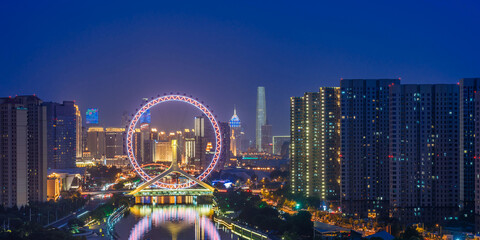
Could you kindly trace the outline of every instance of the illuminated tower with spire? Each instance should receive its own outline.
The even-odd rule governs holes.
[[[236,113],[236,109],[234,106],[234,113],[229,122],[230,130],[231,128],[230,141],[230,150],[234,157],[238,155],[241,148],[241,140],[243,133],[241,129],[241,122],[239,118]]]

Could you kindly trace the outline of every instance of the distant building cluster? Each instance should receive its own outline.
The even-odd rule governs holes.
[[[292,97],[290,108],[290,136],[292,140],[290,144],[290,192],[319,198],[323,201],[339,207],[345,214],[356,217],[386,218],[394,217],[405,223],[416,223],[420,222],[437,223],[480,214],[480,165],[478,161],[480,157],[480,78],[461,79],[458,84],[401,84],[400,79],[342,79],[339,87],[321,87],[318,92],[307,92],[301,97]]]

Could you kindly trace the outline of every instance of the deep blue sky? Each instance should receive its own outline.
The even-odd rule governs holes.
[[[480,3],[476,1],[331,1],[327,3],[290,1],[182,1],[178,4],[141,1],[67,1],[55,2],[35,1],[1,1],[0,9],[0,97],[34,93],[46,101],[76,100],[83,112],[88,107],[98,107],[103,125],[120,125],[121,114],[126,111],[132,114],[142,98],[173,91],[187,92],[205,101],[223,121],[231,117],[234,103],[250,137],[254,134],[256,86],[266,86],[268,119],[274,128],[274,134],[288,134],[289,114],[289,97],[302,95],[306,91],[317,91],[319,86],[338,86],[340,78],[402,78],[402,83],[456,83],[461,77],[480,77]]]

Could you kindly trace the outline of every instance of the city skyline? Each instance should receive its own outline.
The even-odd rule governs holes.
[[[15,1],[0,4],[0,185],[0,239],[30,240],[35,239],[187,239],[236,240],[240,239],[283,240],[357,239],[412,240],[459,240],[480,239],[480,36],[480,1],[342,1],[271,2],[225,1],[149,1],[133,2],[121,0],[109,2]]]
[[[1,85],[0,96],[10,96],[35,94],[48,101],[76,100],[83,115],[87,108],[100,108],[100,118],[109,126],[120,126],[123,112],[133,114],[143,98],[165,93],[176,92],[191,94],[210,104],[221,120],[230,119],[232,106],[236,104],[238,114],[242,117],[248,138],[253,139],[255,122],[255,87],[265,86],[269,104],[269,113],[274,135],[288,134],[288,98],[326,86],[338,86],[340,78],[402,78],[403,83],[456,83],[462,78],[479,76],[480,61],[476,56],[480,49],[473,39],[478,39],[479,31],[472,31],[479,21],[474,15],[479,3],[472,1],[464,4],[415,2],[415,9],[401,2],[393,7],[386,3],[350,3],[351,9],[336,3],[323,4],[316,3],[301,11],[294,4],[280,3],[273,6],[266,3],[253,6],[238,6],[234,3],[208,4],[193,3],[191,8],[170,4],[146,3],[132,7],[120,2],[116,5],[80,3],[76,5],[31,3],[25,6],[19,3],[2,3],[0,23],[7,37],[0,40]]]

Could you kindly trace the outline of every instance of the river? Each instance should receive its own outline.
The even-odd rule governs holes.
[[[211,221],[211,216],[213,212],[211,205],[159,205],[155,206],[147,205],[135,205],[129,209],[130,211],[120,220],[115,225],[115,233],[120,240],[179,240],[238,240],[239,238],[224,227],[217,225]]]

